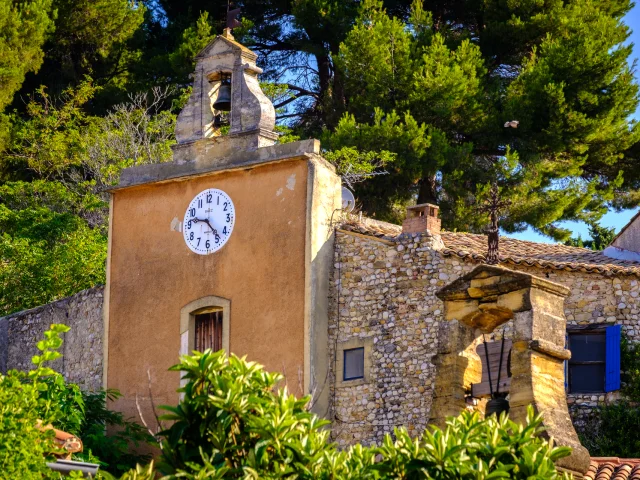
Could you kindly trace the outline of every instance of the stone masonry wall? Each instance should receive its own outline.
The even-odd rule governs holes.
[[[421,434],[429,418],[435,369],[431,360],[436,351],[437,326],[442,319],[442,302],[435,297],[436,291],[474,268],[478,263],[440,254],[442,243],[438,235],[403,235],[391,241],[339,231],[336,238],[329,325],[331,365],[338,365],[336,353],[342,344],[354,347],[354,341],[361,341],[369,358],[368,375],[365,382],[335,382],[335,366],[330,377],[334,438],[341,446],[358,442],[366,444],[377,443],[396,426],[406,426],[412,435]],[[625,334],[635,341],[640,341],[640,327],[638,323],[640,286],[636,277],[608,277],[598,274],[506,265],[510,268],[540,276],[570,287],[571,293],[564,303],[568,326],[609,322],[621,324]],[[617,392],[604,395],[569,395],[568,401],[576,422],[593,406],[617,397]],[[372,347],[367,352],[364,340],[372,338]],[[504,334],[509,335],[509,323]]]
[[[32,367],[31,358],[38,353],[36,343],[43,338],[43,334],[54,322],[68,325],[72,329],[63,336],[64,342],[60,352],[64,355],[50,366],[61,373],[68,381],[76,383],[85,390],[99,390],[102,386],[103,332],[102,305],[103,301],[103,287],[99,286],[81,292],[77,294],[55,302],[0,318],[0,371],[5,372],[11,369],[28,370]]]

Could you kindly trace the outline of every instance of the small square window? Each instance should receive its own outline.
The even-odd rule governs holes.
[[[343,379],[344,381],[360,379],[364,379],[364,346],[359,348],[347,349],[344,350],[344,364]]]

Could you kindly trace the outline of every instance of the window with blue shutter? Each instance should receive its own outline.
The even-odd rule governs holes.
[[[571,352],[571,358],[565,365],[565,383],[570,393],[600,393],[618,390],[620,386],[620,353],[621,327],[617,325],[612,326],[600,325],[590,325],[586,327],[568,330],[568,348]]]
[[[620,361],[621,327],[619,324],[606,328],[606,363],[605,392],[608,392],[620,389],[620,372],[621,368]]]

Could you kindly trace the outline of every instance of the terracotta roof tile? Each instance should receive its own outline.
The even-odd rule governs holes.
[[[559,244],[530,242],[504,236],[500,238],[500,257],[501,263],[591,273],[597,273],[605,275],[640,275],[640,263],[627,260],[620,260],[605,256],[602,252]],[[456,256],[460,258],[482,262],[485,258],[487,247],[487,236],[478,234],[446,232],[440,233],[444,246],[442,253],[446,256]],[[361,234],[380,238],[393,239],[402,233],[402,227],[388,223],[365,218],[354,217],[342,221],[339,228]]]
[[[606,256],[601,252],[588,249],[568,246],[561,244],[541,243],[519,240],[502,235],[500,239],[500,257],[501,263],[530,266],[545,267],[561,270],[579,271],[609,275],[621,274],[626,275],[640,275],[640,264],[635,262],[615,259]],[[487,249],[487,240],[485,235],[462,233],[442,232],[441,236],[445,247],[442,254],[451,255],[481,261],[485,260],[485,253]]]
[[[354,216],[354,218],[345,219],[340,223],[339,228],[356,233],[372,236],[379,238],[394,238],[402,233],[402,227],[398,225],[366,218],[359,218]]]
[[[622,459],[615,457],[592,457],[590,466],[588,472],[584,475],[584,480],[640,480],[640,459]]]

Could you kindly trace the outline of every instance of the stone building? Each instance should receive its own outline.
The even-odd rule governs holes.
[[[437,291],[484,263],[487,241],[484,235],[439,231],[437,224],[429,230],[427,221],[421,233],[405,221],[405,233],[402,227],[362,218],[355,218],[337,226],[329,326],[331,362],[338,367],[346,349],[362,348],[366,359],[365,378],[350,382],[343,380],[344,371],[334,367],[331,385],[331,395],[337,440],[344,444],[360,441],[367,443],[377,442],[397,425],[405,425],[414,435],[423,430],[429,421],[435,378],[435,367],[432,361],[438,346],[438,329],[444,318],[443,302],[436,296]],[[593,340],[597,353],[602,355],[602,365],[588,369],[589,380],[596,373],[593,384],[582,385],[581,369],[570,366],[573,376],[567,385],[567,401],[578,424],[582,414],[600,403],[617,398],[619,384],[606,385],[604,343],[608,327],[619,325],[622,332],[632,340],[639,341],[640,287],[638,280],[640,265],[628,261],[613,259],[600,252],[561,245],[530,242],[503,237],[500,242],[500,265],[518,272],[525,272],[568,287],[570,292],[564,302],[569,348],[573,337],[578,341]],[[512,324],[508,322],[489,340],[512,335]]]
[[[311,140],[278,145],[273,106],[260,89],[255,55],[226,32],[198,54],[192,95],[178,118],[173,162],[127,169],[111,192],[107,285],[50,305],[0,319],[0,368],[26,368],[34,340],[52,322],[70,323],[61,371],[87,388],[118,388],[124,395],[112,406],[135,418],[140,410],[151,420],[150,390],[158,405],[178,402],[179,373],[167,371],[183,352],[222,348],[284,373],[289,388],[299,394],[313,394],[315,411],[331,420],[334,439],[341,445],[378,442],[396,426],[406,426],[413,436],[460,407],[484,409],[487,388],[508,390],[515,411],[528,401],[548,416],[547,426],[555,437],[576,448],[574,470],[585,473],[589,455],[581,450],[568,415],[567,403],[579,424],[581,411],[617,397],[620,386],[620,334],[640,341],[639,306],[640,243],[635,223],[620,234],[608,252],[501,238],[499,267],[485,267],[486,236],[441,231],[437,205],[410,206],[403,227],[342,213],[339,180],[334,167],[322,158],[319,142]],[[511,342],[499,360],[501,376],[484,381],[492,366],[487,347],[484,365],[481,352],[486,342]],[[230,133],[222,134],[225,121]]]

